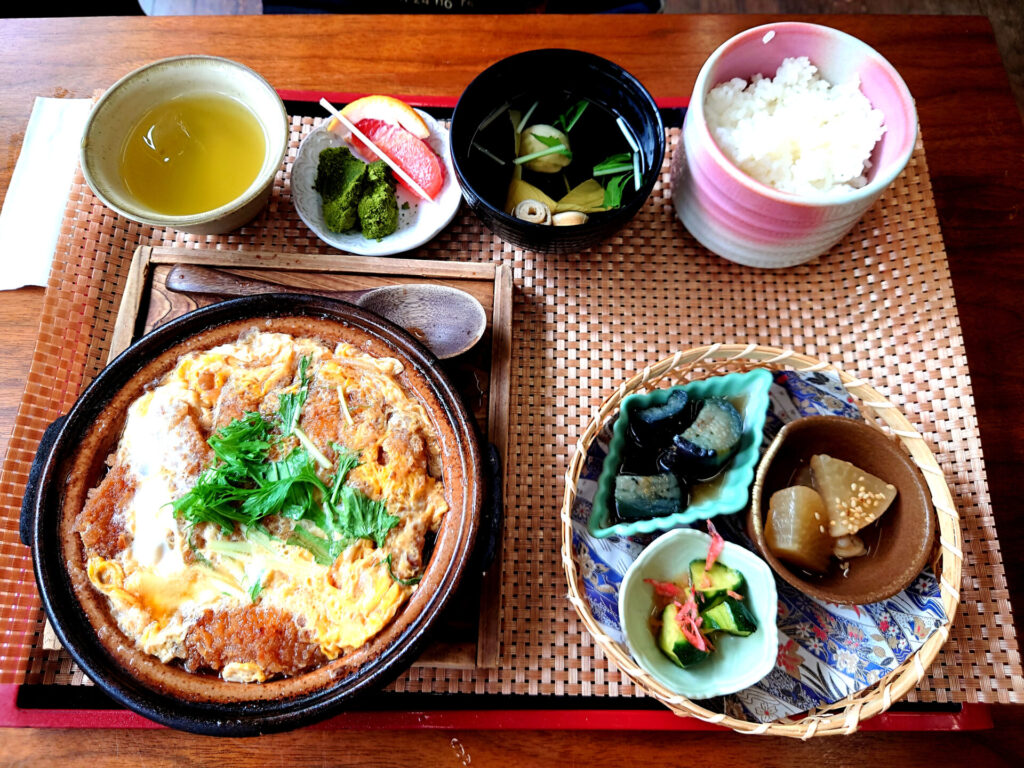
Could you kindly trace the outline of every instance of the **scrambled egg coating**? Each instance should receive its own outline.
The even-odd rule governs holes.
[[[166,663],[179,662],[189,671],[211,670],[234,682],[256,682],[299,673],[362,647],[389,623],[415,589],[408,581],[421,572],[426,534],[437,530],[448,508],[440,479],[440,451],[426,411],[399,383],[400,361],[369,356],[345,342],[332,349],[317,340],[250,330],[233,343],[183,356],[169,374],[130,406],[123,432],[107,472],[75,520],[84,545],[89,580],[105,597],[122,632],[140,649]],[[297,524],[323,535],[311,524],[273,516],[262,521],[272,535],[253,544],[236,531],[229,536],[215,523],[189,524],[175,516],[171,503],[186,494],[215,459],[206,439],[216,430],[255,410],[270,419],[277,411],[281,394],[297,392],[300,385],[299,360],[310,358],[308,394],[297,425],[319,451],[333,461],[337,445],[362,457],[346,481],[399,518],[379,549],[371,539],[356,539],[329,565],[319,564],[309,550],[285,542]],[[273,449],[283,454],[295,447],[292,436]],[[329,486],[331,473],[324,468],[322,478]]]

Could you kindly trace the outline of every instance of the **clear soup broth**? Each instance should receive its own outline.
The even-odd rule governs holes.
[[[524,130],[539,123],[562,129],[558,122],[560,116],[572,114],[573,109],[582,99],[577,95],[565,90],[553,92],[533,92],[515,98],[495,109],[475,131],[468,156],[474,170],[474,183],[483,198],[496,207],[504,210],[516,166],[516,125],[512,117],[517,115]],[[599,103],[589,101],[568,133],[572,157],[568,165],[554,173],[537,172],[522,164],[522,179],[557,201],[578,185],[593,178],[606,187],[611,176],[594,174],[594,167],[616,154],[632,154],[633,150],[616,120],[617,115]],[[623,189],[622,205],[626,204],[636,193],[631,174]],[[642,150],[638,153],[641,178],[649,166]],[[627,124],[626,128],[637,143],[635,130]],[[601,216],[603,212],[595,212],[593,216]]]
[[[197,214],[225,205],[243,193],[257,177],[265,159],[266,141],[261,123],[247,106],[228,96],[216,93],[203,93],[182,96],[161,103],[144,114],[131,128],[122,148],[120,160],[121,176],[128,191],[140,203],[158,214],[174,216]]]

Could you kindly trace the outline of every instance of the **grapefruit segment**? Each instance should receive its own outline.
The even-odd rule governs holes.
[[[429,145],[403,128],[377,119],[364,119],[355,123],[357,129],[362,133],[413,179],[431,199],[435,198],[443,186],[444,174],[442,163]],[[375,153],[353,135],[349,135],[348,140],[354,149],[369,162],[378,159]],[[399,176],[395,178],[404,187],[409,188]]]
[[[371,95],[363,97],[351,102],[342,109],[341,113],[353,123],[357,124],[364,119],[376,119],[394,125],[399,125],[419,139],[427,139],[430,135],[430,130],[420,115],[411,107],[398,99],[389,96],[379,95]]]

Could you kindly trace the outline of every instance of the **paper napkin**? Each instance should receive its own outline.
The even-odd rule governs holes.
[[[78,159],[79,149],[85,123],[92,103],[92,99],[61,99],[40,97],[36,99],[25,134],[20,155],[14,170],[0,213],[0,291],[29,285],[42,286],[46,285]]]

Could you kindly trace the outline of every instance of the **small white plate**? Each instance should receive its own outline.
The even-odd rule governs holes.
[[[359,255],[385,256],[409,251],[429,241],[448,225],[457,213],[462,197],[452,166],[447,129],[427,113],[417,110],[432,133],[426,141],[443,161],[445,177],[441,191],[432,202],[424,201],[399,185],[396,193],[399,209],[399,223],[396,232],[380,240],[364,238],[358,229],[344,233],[331,232],[326,226],[322,212],[322,200],[314,185],[320,152],[329,147],[348,146],[339,135],[326,129],[327,120],[306,137],[300,146],[292,168],[291,181],[292,198],[300,218],[322,241],[340,250]]]

